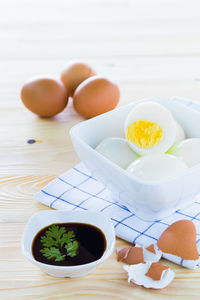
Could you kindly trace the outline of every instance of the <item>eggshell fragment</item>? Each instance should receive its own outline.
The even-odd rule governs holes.
[[[159,250],[157,246],[152,244],[152,245],[149,246],[145,248],[144,246],[143,249],[144,261],[158,262],[161,259],[162,253],[163,252]]]
[[[139,155],[134,152],[128,145],[127,141],[125,139],[116,137],[105,138],[96,148],[97,153],[98,152],[122,168],[124,168],[128,167],[128,165],[139,157]]]
[[[111,110],[115,108],[118,103],[120,95],[119,88],[114,83],[107,79],[103,77],[99,76],[93,76],[87,79],[80,84],[75,91],[73,96],[74,102],[73,102],[75,110],[81,115],[86,118],[91,118]]]
[[[32,79],[25,83],[21,90],[21,97],[22,101],[27,108],[32,112],[42,117],[51,117],[59,113],[64,109],[68,102],[67,93],[66,89],[63,84],[59,81],[51,78],[44,78],[40,77],[42,78]]]
[[[152,264],[151,262],[146,262],[148,263],[142,263],[135,265],[128,266],[124,266],[124,268],[128,273],[128,282],[132,282],[138,285],[148,288],[160,289],[165,287],[169,285],[173,279],[175,275],[173,271],[169,268],[163,270],[160,280],[155,280],[146,275],[148,272]],[[150,272],[151,277],[155,278],[159,278],[160,272],[162,267],[160,268],[154,268],[154,272]]]
[[[131,265],[140,263],[144,263],[145,261],[158,262],[160,259],[162,255],[162,252],[156,246],[152,245],[151,244],[150,249],[149,251],[147,246],[147,248],[143,247],[137,247],[139,246],[133,247],[127,247],[120,249],[118,249],[117,254],[117,260]]]
[[[162,275],[164,270],[166,270],[170,268],[167,266],[165,266],[159,263],[152,263],[148,271],[145,275],[149,277],[153,280],[161,280]]]
[[[68,91],[69,96],[73,96],[75,90],[81,82],[92,76],[96,75],[96,72],[87,64],[83,62],[79,61],[70,61],[63,71],[62,70],[61,76],[60,78],[63,83],[67,89]]]
[[[123,261],[127,258],[130,247],[126,247],[118,249],[117,250],[117,261]]]
[[[143,249],[144,248],[138,247],[131,247],[123,249],[118,252],[118,261],[123,261],[124,263],[131,264],[131,265],[140,263],[144,262]],[[123,256],[124,254],[124,258]]]
[[[146,246],[146,250],[147,250],[155,254],[156,254],[155,248],[153,244],[149,245],[147,248]]]
[[[165,253],[172,254],[181,258],[185,260],[198,260],[199,256],[196,244],[196,230],[195,226],[192,221],[186,220],[181,220],[176,222],[171,225],[163,232],[158,240],[157,245],[160,250]]]

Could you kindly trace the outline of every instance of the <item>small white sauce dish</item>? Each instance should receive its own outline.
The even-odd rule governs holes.
[[[57,277],[79,277],[84,276],[94,271],[96,267],[107,259],[112,253],[114,249],[115,243],[115,233],[114,228],[110,219],[101,213],[85,211],[84,212],[80,211],[53,210],[48,210],[46,211],[42,211],[32,216],[28,222],[25,228],[22,239],[22,251],[25,257],[30,261],[37,266],[44,272],[52,276]],[[34,238],[40,230],[54,223],[83,223],[95,226],[101,230],[104,233],[106,241],[106,248],[101,258],[90,263],[85,264],[81,265],[71,266],[59,266],[42,263],[36,260],[35,259],[32,253],[32,245]]]

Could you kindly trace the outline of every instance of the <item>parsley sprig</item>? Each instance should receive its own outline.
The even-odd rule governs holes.
[[[66,228],[64,227],[60,227],[57,225],[53,224],[46,230],[45,235],[42,235],[40,239],[41,242],[43,247],[40,251],[43,255],[45,257],[49,260],[54,260],[58,262],[65,260],[67,256],[71,257],[75,257],[76,256],[78,252],[79,244],[77,240],[75,240],[75,235],[74,231],[70,231],[66,232]]]

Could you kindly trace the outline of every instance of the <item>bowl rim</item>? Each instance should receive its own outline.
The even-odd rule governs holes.
[[[21,246],[22,252],[25,257],[34,264],[41,268],[46,269],[68,271],[76,271],[84,269],[88,269],[96,266],[107,259],[112,253],[114,249],[116,239],[114,227],[110,219],[104,214],[100,212],[86,211],[71,211],[63,209],[61,210],[46,210],[40,211],[32,215],[29,219],[24,229],[23,236],[22,234]],[[58,215],[63,213],[67,213],[71,215],[74,214],[78,215],[80,214],[101,216],[105,220],[109,223],[109,231],[111,235],[111,243],[110,247],[106,247],[106,249],[103,254],[100,258],[92,262],[80,265],[70,266],[64,266],[54,265],[43,263],[38,261],[34,258],[31,250],[29,251],[28,252],[25,248],[25,237],[29,231],[30,230],[29,228],[31,225],[32,220],[43,214],[58,214]],[[83,223],[95,226],[101,230],[104,234],[107,242],[107,237],[104,231],[96,225],[94,225],[89,222],[80,221],[81,224],[82,223]],[[36,231],[38,232],[33,236],[32,241],[32,243],[35,236],[39,231]],[[41,229],[46,227],[42,226]],[[73,221],[75,222],[77,221],[75,220]],[[79,222],[78,220],[77,223],[79,223]]]
[[[101,161],[104,161],[117,171],[130,179],[128,180],[133,180],[138,183],[147,186],[160,186],[164,184],[167,184],[174,181],[189,175],[194,172],[194,171],[200,167],[199,165],[196,165],[183,171],[181,174],[174,175],[171,177],[167,179],[162,179],[158,181],[143,180],[139,178],[128,172],[127,171],[127,170],[122,168],[99,153],[92,147],[87,143],[81,139],[79,135],[77,133],[79,130],[79,128],[83,128],[89,124],[93,122],[93,123],[97,120],[102,120],[107,117],[112,115],[114,113],[120,113],[121,110],[125,110],[129,107],[133,107],[138,104],[151,101],[153,102],[160,103],[164,106],[164,101],[168,100],[171,101],[175,98],[173,97],[148,97],[150,98],[145,98],[141,100],[132,102],[126,105],[118,107],[117,108],[113,110],[97,116],[93,118],[86,120],[83,121],[73,126],[70,130],[70,135],[72,139],[78,140],[79,143],[90,152],[95,153],[95,155],[101,159]],[[195,112],[199,114],[200,116],[200,111],[198,111],[189,107],[184,103],[182,102],[177,102],[181,105],[187,107],[187,109]],[[200,103],[193,101],[192,100],[193,103],[198,104],[200,105]],[[163,105],[161,102],[156,102],[159,101],[163,101]]]

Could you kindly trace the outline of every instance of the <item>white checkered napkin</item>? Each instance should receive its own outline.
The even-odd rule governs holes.
[[[136,217],[134,213],[130,212],[128,209],[112,199],[108,190],[98,180],[91,176],[90,172],[86,168],[82,162],[76,166],[52,181],[36,194],[35,199],[55,209],[78,210],[91,210],[101,212],[108,215],[113,222],[117,236],[127,241],[138,245],[145,246],[155,243],[161,234],[168,226],[176,221],[184,219],[191,220],[195,224],[197,231],[197,246],[200,253],[200,199],[184,209],[176,211],[174,214],[160,221],[148,222],[142,220]],[[185,261],[175,256],[165,255],[165,258],[189,268],[194,268],[198,266],[198,261]]]

